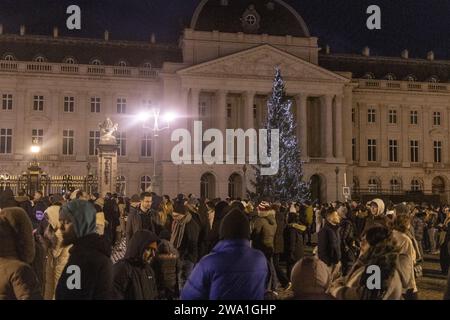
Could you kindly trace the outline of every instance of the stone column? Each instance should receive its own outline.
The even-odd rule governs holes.
[[[324,128],[324,141],[323,141],[325,149],[325,157],[329,162],[333,157],[333,124],[332,109],[333,95],[327,95],[323,97],[323,106],[322,124]]]
[[[342,122],[343,130],[343,149],[344,155],[348,163],[352,163],[352,139],[357,137],[353,137],[353,128],[354,126],[352,122],[352,113],[353,103],[352,99],[353,93],[353,88],[350,86],[345,86],[344,90],[343,105],[343,118]],[[355,126],[357,118],[355,114]]]
[[[25,151],[24,142],[25,136],[27,136],[25,133],[25,117],[26,95],[26,90],[20,89],[15,92],[15,101],[13,101],[13,107],[16,111],[16,119],[15,130],[13,130],[13,136],[18,137],[14,141],[13,148],[14,146],[14,152],[17,160],[22,160]]]
[[[384,104],[380,104],[379,112],[380,116],[378,120],[379,120],[380,139],[379,143],[377,140],[377,151],[380,150],[381,160],[381,166],[384,167],[388,167],[389,165],[389,159],[388,155],[389,147],[389,141],[387,134],[388,112],[388,106]]]
[[[192,158],[195,163],[202,164],[202,159],[197,155],[201,155],[203,150],[202,145],[202,137],[200,134],[197,138],[194,132],[194,122],[200,120],[199,105],[200,90],[196,88],[191,88],[190,110],[190,114],[191,120],[189,124],[189,128],[193,141]],[[198,138],[199,141],[194,140]]]
[[[426,165],[430,164],[432,167],[433,159],[432,147],[432,142],[430,138],[431,116],[428,106],[422,106],[422,119],[419,118],[419,120],[422,120],[423,126],[423,140],[419,142],[419,153],[422,149],[421,155],[422,153],[422,159],[418,159]]]
[[[336,154],[336,158],[343,160],[343,147],[344,141],[343,142],[342,122],[342,117],[343,119],[342,110],[342,103],[343,97],[341,96],[337,96],[336,100],[335,111],[335,122],[336,120],[335,128],[335,132]]]
[[[410,144],[408,132],[409,116],[409,111],[406,105],[401,105],[401,119],[402,139],[401,144],[402,144],[401,148],[402,152],[402,166],[407,167],[411,166],[410,165]],[[419,147],[421,147],[420,144]]]
[[[247,91],[246,93],[245,91],[245,102],[246,100],[244,115],[245,122],[244,129],[256,128],[255,127],[255,120],[253,116],[254,105],[255,99],[255,92],[251,91]]]
[[[227,128],[227,91],[223,90],[218,90],[216,93],[216,114],[215,125],[217,129],[221,130],[225,137],[225,131]]]
[[[308,139],[307,116],[307,101],[308,95],[305,93],[301,93],[295,97],[296,101],[297,109],[297,115],[298,137],[300,144],[301,156],[304,160],[308,158]]]
[[[86,161],[86,156],[88,153],[87,146],[89,134],[89,129],[86,124],[88,123],[88,119],[96,116],[90,112],[90,98],[87,92],[80,92],[79,97],[76,97],[76,103],[75,110],[82,120],[74,129],[75,137],[74,151],[76,156],[77,161]],[[104,107],[104,101],[102,101],[101,107]]]
[[[357,110],[359,114],[359,164],[362,166],[367,166],[367,154],[368,150],[367,141],[367,137],[365,128],[367,127],[367,105],[359,102]]]

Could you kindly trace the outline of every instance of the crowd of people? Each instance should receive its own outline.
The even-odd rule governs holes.
[[[161,196],[147,192],[128,198],[109,193],[103,196],[78,190],[62,195],[45,196],[38,191],[31,197],[22,192],[17,195],[7,188],[0,193],[0,299],[93,300],[247,300],[280,299],[280,293],[292,292],[291,298],[301,300],[411,300],[418,299],[417,279],[421,277],[424,254],[440,255],[442,273],[447,275],[450,262],[450,206],[435,207],[424,204],[402,203],[388,206],[379,198],[364,204],[353,202],[323,204],[299,203],[282,203],[273,199],[266,199],[257,203],[240,199],[199,199],[194,195]],[[113,264],[111,257],[112,251],[125,241],[126,249],[123,258]],[[379,287],[370,285],[374,265],[380,269]],[[443,299],[450,299],[450,288],[446,288]]]

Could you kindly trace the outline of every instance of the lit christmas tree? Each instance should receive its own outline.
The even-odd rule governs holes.
[[[286,98],[285,85],[281,75],[281,71],[277,67],[273,85],[272,94],[267,104],[268,111],[267,118],[264,122],[264,128],[268,130],[268,139],[269,157],[271,153],[270,148],[270,130],[275,129],[279,129],[280,138],[279,143],[279,170],[277,174],[271,176],[265,175],[261,175],[261,164],[255,165],[253,167],[255,171],[255,180],[250,182],[255,192],[247,191],[248,195],[251,200],[258,203],[264,199],[278,200],[282,202],[303,202],[310,199],[309,183],[303,182],[303,163],[300,157],[301,153],[296,134],[296,125],[294,121],[292,110],[292,102]]]

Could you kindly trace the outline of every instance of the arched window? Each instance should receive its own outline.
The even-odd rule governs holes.
[[[126,193],[126,180],[125,176],[119,176],[117,177],[116,192],[121,195],[125,195]]]
[[[385,77],[385,80],[391,81],[395,81],[396,80],[396,76],[392,73],[388,73]]]
[[[412,82],[416,82],[417,80],[415,76],[411,74],[409,75],[404,79],[407,81]]]
[[[91,65],[95,65],[98,66],[102,65],[102,62],[98,59],[94,59],[91,61]]]
[[[200,183],[200,194],[201,198],[208,199],[214,199],[215,197],[215,177],[210,173],[206,173],[202,175]]]
[[[411,182],[411,191],[422,191],[422,185],[420,180],[418,179],[413,179]]]
[[[375,75],[371,72],[368,72],[364,74],[363,79],[371,80],[375,79]]]
[[[16,59],[14,55],[10,54],[5,54],[3,58],[3,60],[8,61],[15,61]]]
[[[437,83],[439,82],[439,78],[436,76],[431,76],[428,80],[428,82],[433,83]]]
[[[41,56],[37,56],[34,60],[35,62],[42,63],[46,61],[45,57]]]
[[[228,184],[228,195],[229,197],[234,199],[238,198],[242,198],[242,179],[240,175],[236,173],[234,173],[229,177]]]
[[[401,184],[399,179],[397,178],[393,178],[390,180],[391,192],[393,193],[400,192],[401,190]]]
[[[373,193],[375,194],[380,192],[381,190],[381,184],[378,178],[370,178],[368,184],[368,189],[369,193]]]
[[[148,176],[142,176],[140,180],[140,188],[142,192],[149,191],[150,191],[151,187],[151,178]]]
[[[120,61],[119,61],[117,65],[120,67],[127,67],[127,62],[123,60],[122,60]]]
[[[67,64],[76,64],[76,63],[75,59],[71,57],[68,57],[64,59],[64,63]]]

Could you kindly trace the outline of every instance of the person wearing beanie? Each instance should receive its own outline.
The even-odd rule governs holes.
[[[251,248],[250,241],[250,225],[248,219],[244,213],[237,208],[234,208],[226,214],[221,223],[219,230],[219,236],[220,240],[208,256],[203,257],[195,267],[181,293],[181,300],[263,300],[265,292],[265,284],[268,277],[268,268],[266,259],[264,255],[261,251]]]
[[[83,200],[75,199],[61,207],[59,219],[63,239],[62,246],[73,245],[69,251],[70,255],[66,266],[63,271],[58,283],[55,296],[56,300],[107,300],[111,298],[113,278],[112,273],[112,263],[110,259],[111,249],[105,241],[104,238],[96,233],[96,210],[90,202]],[[80,277],[80,286],[77,290],[68,287],[68,283],[72,283],[73,273],[72,267],[68,272],[68,266],[78,266],[81,272]]]
[[[113,267],[114,277],[114,300],[155,300],[158,296],[155,274],[151,266],[151,264],[154,259],[159,239],[155,233],[145,230],[139,230],[133,236],[127,248],[124,258],[118,261]]]
[[[326,264],[316,257],[305,257],[296,263],[292,270],[291,276],[292,288],[295,300],[333,300],[334,298],[330,295],[326,293],[331,281],[331,276],[328,268]]]
[[[30,265],[33,261],[35,256],[35,245],[32,233],[33,231],[32,224],[27,214],[22,208],[16,207],[3,207],[3,203],[0,214],[0,300],[38,300],[42,299],[41,288],[39,281],[34,271]]]

